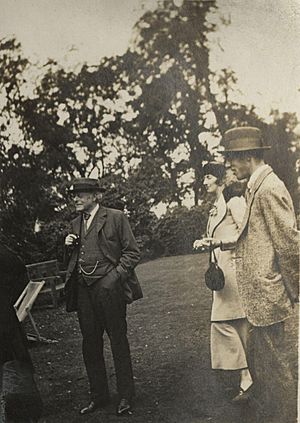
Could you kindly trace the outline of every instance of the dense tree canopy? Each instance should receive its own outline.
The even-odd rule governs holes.
[[[201,213],[201,227],[206,218],[199,208],[189,210],[183,205],[201,205],[205,199],[202,189],[202,165],[214,157],[221,137],[226,129],[239,124],[261,126],[267,140],[273,147],[268,159],[288,186],[295,199],[297,192],[296,166],[299,150],[299,139],[295,130],[298,124],[295,115],[270,111],[270,124],[256,114],[255,107],[239,104],[233,100],[239,84],[232,69],[222,69],[216,74],[210,70],[210,51],[209,34],[216,30],[216,24],[211,22],[210,16],[217,9],[214,1],[183,0],[179,7],[171,0],[158,2],[157,10],[146,12],[135,25],[131,44],[123,56],[104,57],[95,65],[83,65],[79,71],[70,71],[50,59],[46,64],[33,65],[24,57],[20,44],[14,39],[0,39],[0,128],[1,142],[0,147],[1,201],[0,222],[2,237],[28,261],[46,259],[61,255],[61,242],[68,221],[73,214],[65,188],[74,176],[88,176],[97,169],[106,190],[103,201],[106,205],[125,209],[130,215],[133,227],[142,247],[149,252],[154,247],[165,253],[186,252],[196,230],[194,225],[181,225],[190,218],[196,223],[195,213]],[[179,228],[190,227],[190,233],[186,235],[187,242],[182,250],[178,249],[178,240],[172,232],[174,225]],[[159,219],[153,211],[158,207],[165,208],[168,213]],[[209,146],[214,139],[216,149]]]

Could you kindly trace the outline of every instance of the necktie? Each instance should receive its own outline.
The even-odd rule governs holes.
[[[90,219],[90,214],[85,212],[84,214],[83,212],[83,220],[84,230],[84,234],[86,234],[88,227],[87,225],[88,221],[89,217]]]

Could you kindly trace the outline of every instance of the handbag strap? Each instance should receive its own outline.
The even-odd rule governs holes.
[[[217,264],[218,264],[218,262],[216,257],[215,250],[212,245],[212,243],[210,243],[209,250],[209,263],[212,263],[212,256],[214,259],[214,263]]]

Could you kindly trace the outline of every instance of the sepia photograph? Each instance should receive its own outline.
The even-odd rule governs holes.
[[[0,423],[286,423],[297,423],[299,412],[299,348],[300,110],[300,0],[0,0]]]

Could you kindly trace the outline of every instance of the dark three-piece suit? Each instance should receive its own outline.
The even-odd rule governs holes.
[[[122,398],[131,399],[134,394],[134,387],[131,360],[127,337],[126,304],[142,297],[142,292],[134,270],[140,259],[140,252],[126,216],[121,211],[100,206],[88,229],[84,228],[83,217],[79,216],[71,222],[72,233],[79,236],[79,241],[75,247],[69,247],[69,259],[66,278],[66,291],[67,311],[77,311],[83,339],[83,356],[89,380],[92,400],[106,402],[109,397],[107,378],[103,354],[103,335],[105,330],[110,339],[116,374],[118,394]]]

